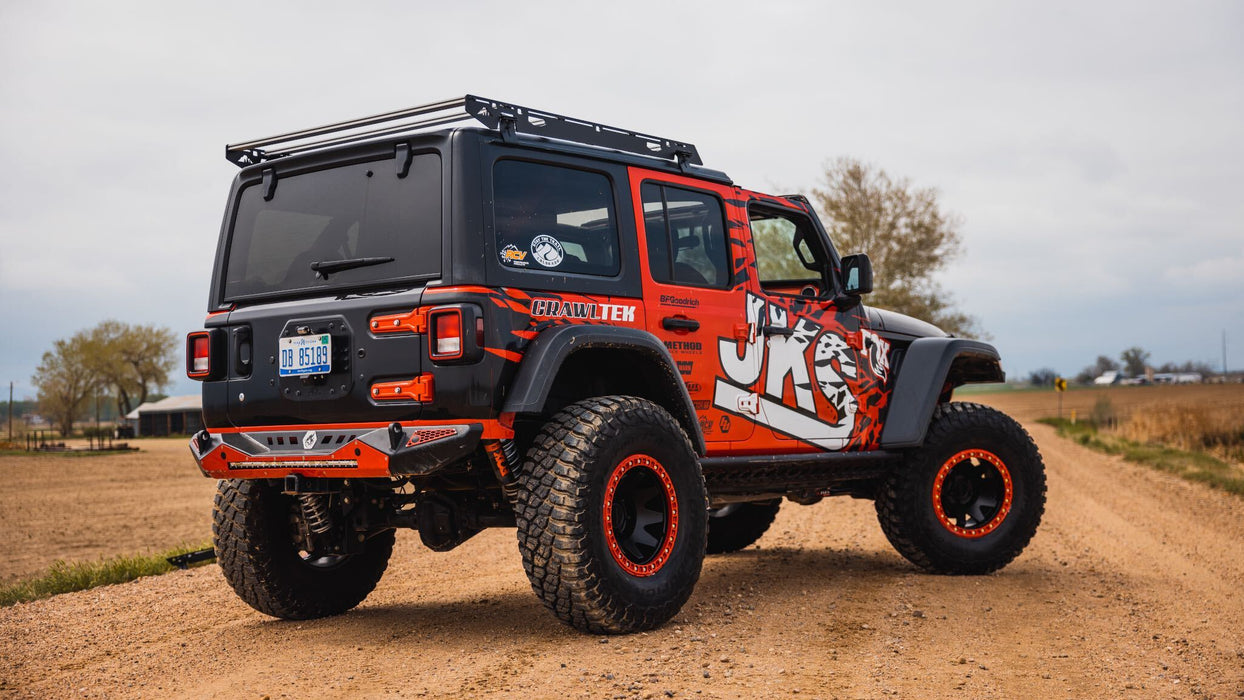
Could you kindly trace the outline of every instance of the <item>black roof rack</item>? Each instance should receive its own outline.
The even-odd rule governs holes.
[[[458,98],[226,146],[226,159],[241,167],[282,157],[375,138],[415,132],[471,119],[499,132],[505,139],[517,134],[538,136],[671,161],[680,166],[703,164],[694,144],[658,137],[471,95]],[[313,140],[330,134],[340,134],[326,139]]]

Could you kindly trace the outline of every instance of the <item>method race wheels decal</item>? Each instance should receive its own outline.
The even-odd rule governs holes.
[[[963,538],[980,538],[995,530],[1006,518],[1011,509],[1013,497],[1012,477],[1002,460],[992,453],[984,450],[970,449],[957,453],[944,462],[934,480],[932,492],[933,506],[939,522],[950,532]]]
[[[604,494],[603,521],[607,545],[615,561],[626,571],[635,576],[646,577],[657,573],[667,561],[672,551],[678,528],[678,502],[670,476],[659,462],[647,455],[637,454],[626,458],[615,467],[608,480]]]

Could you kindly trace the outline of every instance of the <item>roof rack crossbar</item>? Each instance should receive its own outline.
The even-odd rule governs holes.
[[[676,162],[680,167],[703,164],[694,144],[663,138],[471,95],[463,97],[234,144],[226,145],[226,159],[241,166],[348,143],[420,130],[474,118],[488,128],[498,130],[504,139],[518,133],[599,147]],[[370,130],[361,130],[372,126],[430,115],[428,118]],[[349,131],[355,132],[317,141],[307,141],[312,138]],[[464,110],[446,115],[445,110]]]

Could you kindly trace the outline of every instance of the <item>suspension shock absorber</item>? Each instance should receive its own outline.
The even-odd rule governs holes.
[[[515,503],[517,499],[518,489],[517,479],[513,471],[519,463],[518,449],[513,440],[503,439],[485,443],[485,449],[491,460],[494,470],[501,485],[503,493],[509,502]]]
[[[305,521],[309,530],[316,534],[323,534],[329,532],[333,526],[332,517],[328,507],[328,496],[321,494],[302,493],[297,495]]]

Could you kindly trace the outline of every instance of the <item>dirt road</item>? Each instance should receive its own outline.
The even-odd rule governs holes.
[[[516,696],[637,697],[981,697],[1235,698],[1244,692],[1244,500],[1085,450],[1054,436],[1046,426],[1030,425],[1050,469],[1046,521],[1027,552],[999,574],[983,577],[937,577],[919,573],[893,552],[879,531],[870,502],[836,499],[808,508],[787,504],[757,549],[709,558],[694,597],[674,622],[653,633],[607,638],[580,635],[556,622],[537,602],[522,573],[512,530],[488,531],[449,554],[433,554],[404,532],[389,571],[374,594],[354,612],[332,619],[292,624],[265,618],[237,600],[214,565],[0,610],[0,694],[13,696],[402,697]]]

